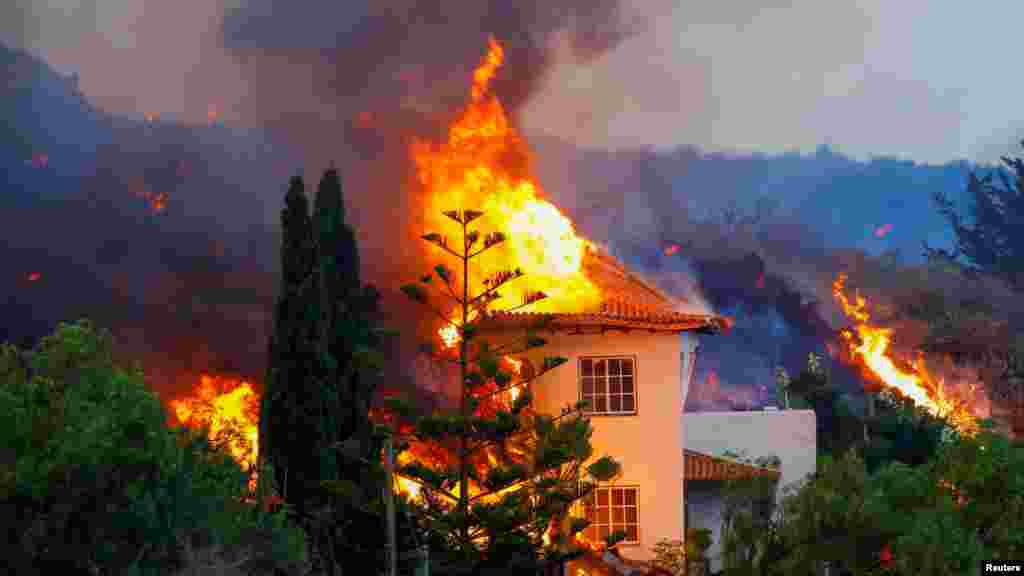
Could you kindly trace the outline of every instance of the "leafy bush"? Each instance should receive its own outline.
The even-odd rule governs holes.
[[[305,558],[301,532],[284,521],[284,510],[272,514],[246,503],[246,475],[224,450],[207,442],[204,431],[170,429],[158,398],[144,384],[141,369],[124,370],[114,364],[110,334],[95,330],[87,320],[72,324],[61,324],[31,352],[4,345],[0,353],[0,437],[0,517],[9,518],[6,558],[20,574],[52,569],[65,573],[165,574],[188,565],[191,550],[204,547],[243,548],[260,539],[271,541],[258,546],[262,555],[250,563],[278,567],[292,566]]]
[[[859,574],[940,575],[973,573],[983,560],[1013,560],[1024,553],[1024,446],[991,431],[991,422],[983,422],[982,431],[974,436],[953,436],[936,454],[918,467],[891,461],[872,473],[860,455],[852,450],[840,458],[825,457],[816,474],[757,523],[750,514],[726,514],[728,521],[722,530],[725,574],[813,575],[825,562],[845,573]]]

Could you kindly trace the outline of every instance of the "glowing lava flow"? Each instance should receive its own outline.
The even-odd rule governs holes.
[[[480,293],[485,279],[500,271],[520,269],[525,277],[502,286],[500,298],[492,302],[492,309],[507,309],[520,304],[528,294],[542,290],[548,297],[529,308],[534,312],[577,311],[600,303],[599,289],[583,273],[583,262],[590,243],[576,234],[574,224],[553,205],[545,200],[541,187],[529,171],[529,151],[524,140],[510,124],[502,106],[489,85],[503,62],[504,51],[492,37],[487,55],[473,74],[470,100],[448,129],[447,140],[439,144],[423,141],[414,142],[411,149],[419,183],[425,192],[425,223],[429,232],[449,231],[454,224],[442,212],[454,210],[480,210],[485,214],[474,222],[474,228],[484,233],[502,232],[506,242],[471,263],[469,280],[471,292]],[[446,326],[441,336],[446,345],[453,346],[459,339],[454,327]]]
[[[852,301],[843,293],[846,275],[840,274],[833,283],[833,295],[847,316],[855,320],[856,340],[852,331],[844,330],[842,334],[851,352],[858,357],[884,385],[897,391],[934,415],[946,418],[959,432],[970,434],[977,430],[977,422],[968,405],[945,395],[942,380],[934,381],[927,371],[922,361],[915,362],[912,371],[901,370],[889,355],[889,346],[891,342],[892,330],[871,325],[866,299],[857,293]]]
[[[249,382],[202,375],[200,379],[200,385],[194,397],[183,398],[169,402],[177,419],[183,424],[193,429],[208,427],[210,439],[214,439],[228,430],[238,430],[242,437],[230,439],[227,446],[232,457],[246,470],[251,470],[255,463],[258,450],[258,398]],[[249,481],[250,490],[255,490],[256,475],[254,472]]]

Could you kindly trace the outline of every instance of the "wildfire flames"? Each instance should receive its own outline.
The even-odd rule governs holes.
[[[525,276],[502,287],[501,297],[491,304],[496,309],[506,309],[521,304],[528,294],[541,291],[548,297],[530,308],[532,312],[575,311],[600,302],[599,290],[585,275],[582,268],[589,242],[576,234],[573,223],[546,199],[539,183],[527,170],[529,151],[524,140],[510,124],[502,105],[491,90],[490,83],[504,59],[502,47],[491,37],[487,55],[473,74],[470,101],[448,128],[447,140],[440,144],[419,140],[412,143],[411,154],[417,169],[418,180],[426,194],[425,217],[429,231],[443,231],[453,224],[441,213],[452,210],[481,210],[485,215],[477,220],[482,233],[501,232],[507,237],[504,244],[474,262],[469,271],[470,289],[477,294],[485,279],[500,271],[520,269]],[[440,335],[447,345],[458,342],[458,331],[448,325]]]
[[[232,438],[227,445],[231,455],[244,469],[250,470],[255,466],[258,449],[258,397],[249,382],[234,379],[210,376],[205,374],[200,376],[200,384],[194,396],[171,401],[169,403],[174,415],[179,422],[193,429],[207,427],[211,440],[230,430],[240,431],[240,437]],[[256,474],[252,473],[249,482],[249,490],[255,490]]]
[[[893,330],[871,325],[867,300],[857,293],[851,301],[844,293],[846,276],[840,274],[833,283],[833,296],[841,306],[845,314],[856,322],[855,326],[856,336],[849,330],[843,330],[842,335],[850,351],[855,357],[859,357],[871,372],[887,387],[897,391],[934,415],[944,417],[961,433],[972,434],[978,429],[978,423],[968,404],[947,394],[942,380],[933,378],[927,370],[922,359],[918,358],[908,371],[898,367],[889,350]]]

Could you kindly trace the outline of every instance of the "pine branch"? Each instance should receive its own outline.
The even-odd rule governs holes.
[[[468,257],[471,259],[504,242],[505,236],[500,232],[493,232],[485,236],[483,247],[475,252],[471,253]]]
[[[529,336],[522,339],[522,348],[511,348],[520,344],[519,340],[504,344],[491,349],[490,353],[499,356],[511,355],[524,353],[532,349],[542,346],[547,343],[542,339]],[[478,362],[481,356],[477,355],[471,361]]]
[[[465,225],[482,216],[485,212],[474,210],[450,210],[442,212],[442,214],[460,224]]]
[[[441,235],[436,233],[430,233],[421,236],[421,238],[435,245],[456,258],[462,259],[464,256],[456,252],[449,247],[447,237]]]
[[[503,309],[502,312],[513,312],[531,305],[548,297],[543,291],[535,291],[524,296],[522,303],[507,309]]]
[[[523,276],[521,269],[517,268],[513,270],[506,270],[498,272],[483,281],[483,285],[488,286],[486,290],[470,300],[470,306],[482,299],[487,298],[489,294],[493,292],[506,283]]]
[[[464,306],[465,305],[461,298],[456,295],[452,287],[446,284],[447,292],[437,288],[431,284],[431,286],[435,292],[432,292],[451,299],[460,306]]]
[[[458,365],[460,364],[459,359],[435,353],[431,350],[425,350],[421,349],[420,352],[433,360],[441,361],[449,363],[449,364]]]
[[[456,329],[460,329],[460,326],[442,313],[436,308],[428,302],[424,300],[419,303],[424,305],[439,318]]]

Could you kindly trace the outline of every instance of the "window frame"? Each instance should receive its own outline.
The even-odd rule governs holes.
[[[625,546],[642,546],[642,525],[639,511],[640,505],[640,485],[633,483],[625,483],[623,484],[598,484],[590,496],[594,498],[596,508],[597,493],[601,490],[608,490],[608,497],[609,523],[600,525],[595,518],[587,528],[581,534],[586,538],[586,531],[593,527],[597,533],[602,525],[608,526],[609,534],[613,533],[612,526],[616,524],[613,520],[614,516],[611,490],[618,489],[633,490],[635,495],[635,505],[628,506],[636,509],[636,530],[637,536],[636,540],[623,539],[618,545]],[[586,500],[581,498],[579,512],[580,517],[586,519]],[[619,507],[624,511],[628,507],[624,504]],[[603,541],[599,538],[595,538],[597,545]]]
[[[577,389],[579,402],[584,400],[583,381],[584,376],[582,368],[584,360],[602,360],[627,359],[632,362],[633,398],[633,409],[629,411],[611,411],[607,410],[600,412],[593,411],[593,407],[584,410],[584,414],[589,417],[608,417],[639,416],[638,381],[638,362],[636,354],[615,354],[613,355],[580,355],[577,359]],[[607,387],[604,395],[607,400],[612,395]],[[608,382],[606,373],[605,378],[606,386]],[[606,404],[610,407],[610,399]]]

